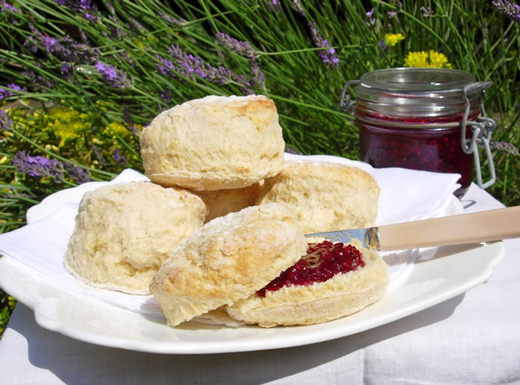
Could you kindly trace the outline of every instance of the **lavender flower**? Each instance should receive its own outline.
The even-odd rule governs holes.
[[[92,145],[92,157],[96,160],[97,160],[100,166],[105,166],[107,163],[106,159],[104,157],[98,147],[94,145]]]
[[[118,88],[126,88],[132,86],[133,80],[132,76],[130,80],[125,72],[113,66],[108,65],[100,61],[98,61],[95,66],[96,70],[100,73],[103,80],[108,83],[111,87]]]
[[[268,4],[269,9],[272,13],[274,11],[278,13],[279,13],[280,9],[279,10],[279,5],[277,0],[271,0]]]
[[[520,151],[519,150],[514,144],[502,141],[491,141],[490,144],[490,148],[498,151],[517,156],[520,155]]]
[[[9,116],[6,111],[2,110],[0,110],[0,126],[2,129],[3,130],[8,130],[12,127],[13,123],[13,122],[10,118],[9,120]]]
[[[240,41],[231,37],[224,33],[220,32],[216,34],[217,40],[225,47],[229,49],[234,52],[246,57],[252,58],[256,56],[256,52],[252,46],[248,42],[244,41]]]
[[[327,48],[329,49],[319,51],[319,55],[324,63],[328,65],[331,69],[337,69],[339,60],[335,54],[335,48],[328,48],[330,46],[327,40],[324,39],[321,34],[318,30],[314,22],[309,22],[308,24],[310,29],[312,38],[316,46],[320,48]]]
[[[73,165],[69,163],[65,163],[65,168],[67,171],[73,182],[79,185],[80,184],[92,181],[92,178],[89,171],[87,171],[80,167],[76,166]]]
[[[39,92],[44,92],[48,89],[54,89],[55,87],[54,83],[44,77],[33,70],[31,70],[22,72],[22,74],[28,77],[29,81],[26,83],[29,89]]]
[[[74,74],[74,70],[73,66],[68,64],[67,62],[63,62],[61,67],[60,69],[62,74],[65,79],[71,78]]]
[[[1,88],[0,89],[0,100],[14,96],[18,95],[17,94],[16,92],[14,93],[7,89]],[[26,88],[24,86],[23,88],[15,84],[8,84],[6,88],[8,88],[18,92],[26,92]]]
[[[420,9],[422,13],[423,17],[427,18],[430,17],[434,16],[434,12],[430,7],[426,7],[422,6]]]
[[[6,11],[8,13],[19,13],[19,10],[15,7],[9,3],[5,1],[2,1],[0,4],[0,12]]]
[[[214,67],[202,61],[202,59],[186,53],[177,45],[172,45],[168,51],[168,52],[176,62],[177,66],[176,70],[187,77],[193,77],[193,75],[197,75],[202,78],[220,84],[227,84],[232,80],[233,76],[232,71],[222,66]]]
[[[120,154],[118,149],[116,147],[113,152],[113,156],[114,160],[122,165],[124,165],[128,163],[126,157]]]
[[[376,21],[376,19],[374,16],[374,8],[372,8],[368,13],[367,11],[366,16],[365,23],[368,25],[374,25]]]
[[[96,23],[98,18],[99,13],[95,5],[93,5],[91,0],[55,0],[56,4],[60,6],[65,6],[75,12],[79,14],[86,19],[92,24]]]
[[[130,113],[129,109],[125,106],[123,108],[123,119],[125,127],[131,132],[136,135],[139,135],[139,130],[134,123],[130,115]]]
[[[176,19],[164,13],[160,13],[159,16],[164,20],[172,24],[179,25],[177,26],[182,26],[188,23],[189,22],[183,19]]]
[[[112,16],[108,16],[108,18],[112,21],[114,25],[112,25],[111,24],[110,29],[112,33],[112,36],[118,39],[120,39],[124,38],[127,34],[125,31],[117,27],[122,27],[121,25],[116,18]]]
[[[254,87],[256,86],[264,90],[265,90],[265,76],[259,66],[256,58],[251,58],[249,61],[250,68],[250,72],[252,76],[252,79],[249,86]]]
[[[35,53],[38,51],[38,45],[42,46],[47,54],[52,54],[63,61],[86,63],[90,64],[96,62],[99,57],[99,50],[91,47],[85,43],[78,43],[71,38],[66,36],[61,39],[45,36],[40,32],[31,24],[28,25],[34,35],[29,37],[23,44]]]
[[[492,3],[493,7],[499,11],[499,12],[504,14],[508,16],[513,22],[520,22],[520,5],[515,4],[507,0],[494,0]]]
[[[300,15],[305,16],[305,10],[302,5],[300,1],[298,0],[293,0],[293,7]]]
[[[37,177],[41,178],[46,177],[51,177],[56,183],[60,183],[63,179],[63,164],[59,161],[55,159],[51,159],[41,156],[31,156],[24,151],[20,151],[12,158],[11,162],[15,167],[18,172],[28,175],[32,177]]]
[[[168,105],[171,103],[173,97],[171,91],[169,90],[165,90],[161,92],[159,96],[164,103]]]

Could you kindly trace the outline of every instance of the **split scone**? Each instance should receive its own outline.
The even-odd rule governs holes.
[[[264,288],[246,299],[240,300],[225,309],[233,319],[249,324],[257,324],[263,327],[316,324],[325,322],[355,313],[378,300],[386,291],[389,281],[387,264],[376,251],[361,248],[359,242],[346,245],[340,243],[334,244],[327,241],[310,245],[308,254]]]
[[[238,212],[214,219],[198,230],[173,252],[154,276],[150,285],[150,291],[159,301],[169,326],[174,326],[225,305],[231,305],[241,299],[248,297],[277,277],[279,273],[295,263],[305,254],[307,247],[306,239],[287,209],[276,203],[246,208]]]
[[[369,227],[374,225],[376,220],[380,190],[378,184],[372,176],[363,170],[338,163],[311,161],[287,161],[282,172],[276,176],[265,181],[264,186],[255,203],[257,205],[276,202],[283,205],[291,210],[305,234],[320,232]]]
[[[85,194],[80,203],[75,225],[65,253],[65,267],[78,279],[93,286],[135,294],[148,294],[150,280],[174,249],[196,230],[202,226],[206,215],[206,208],[201,198],[186,190],[162,187],[149,182],[132,182],[104,186]]]
[[[146,176],[156,183],[166,186],[178,186],[197,191],[225,189],[246,187],[279,173],[284,165],[284,142],[276,108],[273,101],[264,96],[252,95],[248,96],[210,96],[186,102],[161,113],[142,132],[140,137],[141,153]]]

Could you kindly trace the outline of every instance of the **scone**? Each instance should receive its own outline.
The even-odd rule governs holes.
[[[340,230],[373,226],[376,220],[380,190],[374,178],[366,172],[360,169],[337,163],[312,161],[287,161],[283,171],[276,176],[265,181],[264,186],[255,203],[257,205],[268,203],[279,203],[287,207],[293,212],[298,223],[306,234],[327,231]]]
[[[363,249],[358,242],[352,245],[334,244],[330,243],[318,244],[315,251],[310,244],[310,254],[291,267],[263,289],[246,299],[240,300],[225,309],[234,320],[266,327],[282,325],[307,325],[325,322],[352,314],[379,300],[386,290],[389,282],[387,265],[377,251]],[[335,263],[340,264],[341,261],[320,261],[327,252],[323,250],[334,250],[340,251],[344,254],[333,258],[340,259],[345,258],[348,262],[343,262],[343,266],[334,267]],[[329,264],[320,267],[319,264]]]
[[[208,211],[206,218],[206,222],[218,217],[224,216],[230,213],[237,212],[247,207],[253,206],[261,189],[261,183],[256,183],[251,186],[235,189],[210,190],[194,192],[202,198],[207,207]]]
[[[150,291],[158,299],[169,326],[174,326],[225,305],[230,305],[241,299],[245,298],[266,285],[284,270],[295,263],[306,253],[307,241],[287,210],[277,203],[251,207],[212,220],[199,229],[174,251],[154,276],[150,285]]]
[[[174,249],[196,230],[202,226],[206,213],[206,208],[201,198],[186,190],[167,188],[148,182],[132,182],[104,186],[85,194],[80,203],[75,225],[65,254],[65,267],[75,276],[82,281],[93,286],[135,294],[148,294],[151,279]]]
[[[142,132],[140,137],[141,151],[145,173],[153,182],[166,186],[178,186],[198,191],[246,187],[279,173],[284,165],[284,142],[276,108],[273,101],[264,96],[211,96],[186,102],[161,113]]]

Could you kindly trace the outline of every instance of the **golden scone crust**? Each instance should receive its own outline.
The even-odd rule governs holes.
[[[261,188],[261,183],[256,183],[250,186],[242,188],[200,191],[194,192],[202,198],[208,209],[208,213],[206,217],[206,222],[207,222],[215,218],[223,216],[233,212],[237,212],[247,207],[253,206]]]
[[[358,228],[373,226],[376,220],[380,190],[378,184],[372,176],[363,170],[338,163],[311,161],[287,161],[283,171],[276,176],[265,181],[264,186],[255,203],[259,205],[274,202],[284,205],[293,212],[298,223],[306,234],[318,232]]]
[[[152,279],[150,290],[160,303],[169,326],[174,326],[224,305],[230,305],[239,299],[246,298],[272,280],[283,270],[292,265],[306,253],[307,241],[288,211],[277,203],[260,206],[250,207],[210,221],[197,231],[172,253]]]
[[[388,268],[386,263],[381,257],[378,252],[365,249],[357,246],[362,253],[365,266],[350,272],[336,275],[327,281],[307,286],[294,286],[284,287],[276,291],[266,291],[265,297],[260,297],[255,294],[246,299],[240,300],[226,308],[229,315],[236,320],[265,327],[315,324],[325,322],[352,314],[377,301],[385,292],[389,283]]]
[[[164,188],[149,182],[133,182],[104,186],[85,194],[80,203],[75,225],[65,254],[65,265],[68,271],[82,281],[93,286],[135,294],[148,294],[150,281],[165,259],[169,257],[172,251],[197,229],[202,226],[206,213],[206,206],[199,197],[189,191],[171,188]]]
[[[198,191],[246,187],[279,173],[283,167],[284,159],[283,153],[285,147],[277,111],[273,101],[264,96],[249,95],[251,96],[211,96],[186,102],[161,113],[142,132],[140,137],[141,151],[145,173],[153,182],[166,186],[179,186]]]

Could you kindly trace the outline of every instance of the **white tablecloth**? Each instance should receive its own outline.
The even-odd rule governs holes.
[[[136,352],[103,347],[86,343],[43,329],[35,323],[32,311],[22,304],[18,304],[0,344],[1,384],[126,384],[298,384],[487,384],[520,383],[520,239],[506,241],[506,256],[488,281],[464,294],[408,317],[366,332],[327,342],[300,347],[258,352],[206,355],[165,355]],[[466,213],[504,207],[484,191],[473,185],[463,201]]]

